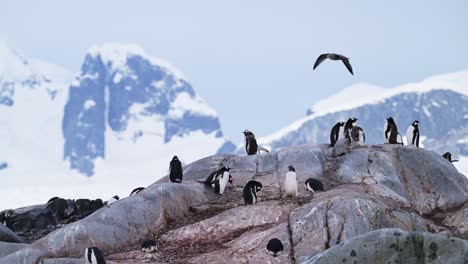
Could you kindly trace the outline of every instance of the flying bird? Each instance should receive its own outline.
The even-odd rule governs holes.
[[[316,61],[313,68],[314,70],[326,59],[337,60],[341,60],[344,64],[350,73],[353,75],[353,70],[348,58],[342,55],[333,53],[326,53],[319,56]]]

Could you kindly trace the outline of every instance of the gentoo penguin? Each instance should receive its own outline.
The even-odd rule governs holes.
[[[294,198],[298,196],[298,192],[297,175],[295,171],[295,168],[291,165],[289,166],[288,167],[288,171],[285,176],[284,189],[284,197],[290,196]]]
[[[365,142],[365,136],[364,132],[362,128],[358,126],[353,126],[350,132],[351,141],[351,145],[354,146],[360,146],[364,144]]]
[[[324,53],[326,54],[321,54],[317,59],[315,63],[313,68],[314,70],[326,59],[337,60],[341,60],[344,64],[350,73],[353,75],[353,70],[349,61],[349,58],[346,57],[342,55],[333,53]]]
[[[348,119],[344,126],[343,132],[344,142],[345,140],[345,145],[348,145],[348,147],[351,143],[351,139],[350,132],[354,125],[354,124],[358,119],[354,117]]]
[[[253,155],[257,154],[258,149],[258,145],[254,135],[253,132],[249,131],[250,130],[246,130],[243,132],[245,139],[245,147],[247,155]]]
[[[305,185],[306,189],[314,193],[318,191],[324,191],[323,183],[320,180],[312,178],[310,178],[306,180]]]
[[[444,158],[450,162],[458,162],[458,160],[452,160],[452,154],[449,152],[447,152],[442,155],[443,157]]]
[[[333,147],[334,147],[339,138],[339,135],[344,133],[342,131],[345,123],[343,122],[337,122],[333,127],[330,133],[330,146]]]
[[[257,181],[251,180],[244,186],[243,191],[243,196],[245,204],[246,205],[252,205],[256,203],[258,199],[257,198],[257,192],[261,190],[262,189],[262,185],[261,183]]]
[[[5,211],[0,214],[0,223],[3,224],[3,225],[8,227],[9,225],[9,218],[14,215],[14,211],[10,209]]]
[[[170,166],[169,171],[170,169],[169,175],[170,181],[176,183],[181,183],[182,181],[183,174],[182,165],[180,161],[177,156],[174,156],[170,163]]]
[[[146,188],[144,187],[137,187],[139,188],[135,188],[130,194],[130,196],[136,195],[137,194]]]
[[[153,240],[147,239],[148,240],[144,240],[141,247],[141,251],[148,253],[152,253],[156,251],[157,250],[157,246],[155,242]]]
[[[392,117],[388,117],[384,126],[384,137],[385,143],[390,144],[399,144],[403,145],[403,143],[400,134],[398,133],[398,129],[396,124],[393,118]]]
[[[85,249],[85,256],[86,264],[106,264],[106,262],[103,253],[96,247],[90,247]]]
[[[270,239],[266,247],[267,252],[274,257],[276,257],[280,254],[281,254],[284,249],[282,242],[278,239],[276,238]]]
[[[419,148],[420,133],[419,132],[419,122],[420,121],[416,120],[408,127],[406,135],[407,137],[407,145],[411,145],[415,146]]]
[[[114,203],[119,200],[119,196],[117,195],[114,196],[104,203],[106,205],[109,207],[112,203]]]
[[[200,181],[196,180],[199,182],[212,187],[215,188],[215,183],[222,174],[227,171],[228,172],[230,171],[230,167],[223,166],[221,169],[214,171],[209,175],[205,181]],[[233,184],[232,180],[232,176],[231,178],[228,182],[232,185]]]
[[[224,192],[228,182],[232,184],[232,177],[230,174],[228,169],[225,168],[227,167],[224,167],[220,170],[221,172],[217,178],[216,179],[214,185],[215,183],[215,192],[222,195]]]

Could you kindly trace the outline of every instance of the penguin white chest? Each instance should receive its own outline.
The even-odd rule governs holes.
[[[297,174],[293,171],[289,171],[286,173],[284,186],[285,190],[285,194],[286,196],[291,195],[296,196],[298,193]]]
[[[220,185],[220,189],[219,193],[222,194],[224,193],[226,187],[229,180],[229,172],[225,171],[227,172],[224,172],[221,178],[219,183]]]
[[[388,138],[390,134],[390,133],[389,131],[387,135],[387,132],[388,124],[389,123],[385,122],[383,130],[384,136],[384,143],[389,143]]]

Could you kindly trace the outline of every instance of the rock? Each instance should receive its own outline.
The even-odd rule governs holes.
[[[7,255],[12,253],[27,246],[27,244],[21,243],[14,243],[4,242],[0,242],[0,258]]]
[[[196,183],[168,184],[151,185],[145,192],[118,201],[111,206],[102,208],[86,218],[68,225],[55,231],[25,248],[0,259],[0,263],[37,263],[41,258],[79,257],[83,254],[85,247],[96,246],[107,254],[126,248],[130,245],[139,243],[151,232],[155,232],[163,228],[166,222],[184,215],[192,204],[203,201],[206,197]]]
[[[321,252],[341,242],[376,229],[391,227],[397,227],[409,231],[413,230],[426,231],[426,227],[424,219],[420,216],[411,212],[407,212],[400,206],[404,204],[395,203],[389,204],[377,195],[373,196],[366,193],[366,189],[373,188],[370,186],[344,185],[330,191],[318,194],[311,202],[296,209],[290,214],[290,222],[294,252],[296,261],[301,261],[305,258]]]
[[[85,263],[85,259],[81,258],[58,258],[50,259],[52,258],[48,258],[42,260],[41,264],[81,264]]]
[[[457,264],[468,262],[468,241],[456,238],[433,234],[425,232],[407,232],[393,228],[376,230],[353,238],[344,243],[335,246],[326,251],[308,259],[300,263],[307,264],[324,264],[347,263],[374,264],[397,263],[408,264],[412,263]]]
[[[0,224],[0,241],[4,242],[19,243],[25,243],[25,240],[7,227],[2,224]]]
[[[391,145],[360,146],[349,149],[345,155],[339,156],[327,145],[303,145],[283,149],[278,152],[251,156],[221,155],[207,157],[184,167],[184,183],[172,184],[164,177],[141,193],[121,200],[111,206],[100,209],[84,219],[67,225],[28,246],[0,259],[0,263],[34,263],[43,257],[54,258],[80,258],[85,247],[97,246],[105,253],[109,263],[227,263],[299,263],[374,230],[385,228],[398,228],[405,231],[430,232],[465,237],[468,196],[468,180],[440,156],[432,152],[421,149]],[[230,166],[235,186],[229,185],[224,195],[215,194],[212,188],[196,181],[204,180],[209,174],[221,166]],[[284,177],[288,165],[296,166],[300,196],[296,199],[281,199]],[[250,206],[243,206],[242,189],[249,180],[261,181],[264,187],[258,194],[260,203]],[[287,250],[281,256],[274,258],[267,254],[265,248],[267,241],[273,236],[280,237]],[[305,190],[303,183],[309,177],[318,178],[324,183],[325,191],[313,194]],[[139,251],[143,239],[155,239],[159,250],[152,255]],[[54,208],[53,218],[58,219],[71,210],[62,211]],[[76,202],[76,207],[82,203],[88,205],[87,201]]]

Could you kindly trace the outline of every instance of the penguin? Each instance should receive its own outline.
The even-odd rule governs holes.
[[[157,250],[157,246],[155,242],[153,240],[147,239],[148,240],[144,240],[141,247],[141,251],[148,253],[152,253],[156,251]]]
[[[230,167],[223,166],[221,169],[214,171],[211,173],[210,174],[205,181],[201,181],[197,180],[196,181],[212,187],[215,188],[215,184],[217,180],[225,171],[229,172],[230,171]],[[231,177],[228,182],[232,185],[233,185],[232,177]]]
[[[345,145],[349,145],[348,146],[352,143],[351,142],[350,130],[353,128],[354,124],[358,119],[354,117],[352,117],[348,119],[344,126],[343,132],[344,142],[345,140]]]
[[[295,171],[295,168],[291,165],[289,166],[288,167],[288,171],[285,176],[284,191],[284,197],[291,196],[294,198],[296,198],[298,196],[298,192],[297,175]]]
[[[358,126],[353,126],[350,132],[351,144],[353,146],[359,146],[364,145],[365,141],[365,136],[364,132],[362,128]]]
[[[450,162],[453,163],[453,162],[457,162],[460,160],[452,160],[452,154],[449,152],[447,152],[442,155],[443,157],[444,158]]]
[[[305,185],[306,189],[314,193],[318,191],[324,191],[323,183],[320,180],[312,178],[310,178],[306,180]]]
[[[282,242],[278,239],[276,238],[274,238],[268,241],[266,248],[267,252],[274,257],[276,257],[280,254],[281,254],[284,249]]]
[[[50,200],[46,206],[46,207],[52,214],[55,218],[56,222],[58,222],[63,219],[65,219],[67,215],[68,215],[66,211],[68,207],[68,201],[62,198],[58,198]]]
[[[243,133],[245,138],[245,147],[247,155],[253,155],[257,154],[258,149],[258,145],[254,135],[251,131],[247,130],[246,129]]]
[[[171,161],[170,164],[169,171],[170,169],[169,175],[170,181],[176,183],[181,183],[182,181],[183,174],[182,165],[180,161],[177,156],[174,156]]]
[[[85,249],[85,256],[86,264],[106,264],[106,262],[102,252],[96,247],[90,247]]]
[[[107,205],[107,207],[111,207],[109,206],[119,200],[119,196],[117,195],[116,195],[114,196],[107,201],[106,200],[105,205]]]
[[[256,203],[257,203],[257,192],[261,190],[262,189],[262,185],[260,182],[251,180],[244,186],[243,191],[243,196],[245,204],[246,205],[252,205]]]
[[[342,134],[343,127],[345,123],[343,122],[337,122],[333,127],[330,133],[330,146],[333,147],[334,147],[337,142],[339,138],[339,135]]]
[[[385,143],[390,144],[399,144],[403,145],[403,142],[401,136],[398,131],[397,125],[392,117],[388,117],[386,122],[384,126],[384,137]]]
[[[0,214],[0,223],[5,226],[8,227],[9,225],[9,218],[10,218],[14,215],[14,211],[11,209],[7,210],[6,210]]]
[[[220,170],[221,172],[215,181],[215,192],[221,195],[223,195],[228,182],[232,184],[232,177],[229,172],[229,170],[225,169],[227,167],[224,167]]]
[[[411,145],[415,146],[419,148],[420,133],[419,132],[419,122],[420,121],[416,120],[408,127],[406,135],[407,141],[407,145]]]
[[[131,192],[129,196],[131,196],[135,195],[139,193],[146,188],[144,187],[140,187],[136,188]]]

